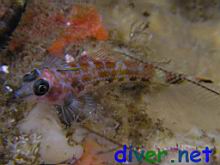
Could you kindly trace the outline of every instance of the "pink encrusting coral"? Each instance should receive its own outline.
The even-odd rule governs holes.
[[[109,39],[108,38],[108,33],[106,29],[102,23],[102,20],[100,15],[97,11],[95,7],[87,5],[74,5],[70,11],[69,15],[66,19],[62,16],[60,16],[61,21],[65,22],[63,30],[60,35],[52,44],[48,49],[51,54],[58,56],[62,56],[64,48],[69,44],[72,43],[77,43],[81,41],[83,41],[89,38],[93,38],[100,41]]]

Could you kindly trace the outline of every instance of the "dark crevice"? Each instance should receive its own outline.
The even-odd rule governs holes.
[[[0,22],[0,26],[2,26],[2,29],[1,27],[2,35],[0,32],[0,50],[5,48],[10,39],[10,37],[16,28],[19,23],[21,19],[21,17],[24,12],[26,7],[27,1],[24,2],[26,3],[22,6],[17,6],[16,4],[12,4],[10,8],[10,10],[9,8],[1,19]]]

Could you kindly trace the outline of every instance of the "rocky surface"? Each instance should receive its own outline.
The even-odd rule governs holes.
[[[112,148],[125,144],[142,145],[153,148],[155,144],[165,148],[177,144],[196,146],[210,145],[220,150],[219,127],[219,98],[208,92],[193,85],[187,84],[168,87],[163,87],[157,84],[123,84],[109,86],[99,89],[93,93],[100,107],[96,114],[92,114],[91,119],[81,123],[77,123],[71,127],[67,128],[60,122],[53,108],[32,103],[6,104],[8,95],[5,90],[1,90],[0,109],[0,164],[10,163],[21,164],[30,164],[72,162],[76,164],[83,162],[90,163],[96,159],[100,164],[106,161],[114,165]],[[220,64],[219,39],[219,27],[220,23],[218,11],[219,1],[197,0],[183,1],[173,0],[166,1],[160,0],[137,1],[123,0],[119,2],[114,0],[106,1],[88,1],[89,4],[95,4],[110,35],[109,41],[103,42],[91,41],[77,45],[68,45],[65,52],[73,55],[83,47],[93,54],[97,53],[96,49],[102,48],[106,54],[112,55],[112,48],[116,46],[123,46],[134,52],[137,57],[160,64],[169,70],[196,76],[209,78],[214,81],[216,85],[211,87],[218,89],[220,78],[218,72]],[[15,89],[19,84],[23,74],[40,65],[48,54],[48,49],[60,35],[66,25],[63,16],[69,15],[71,7],[77,1],[61,0],[52,1],[36,0],[29,0],[18,25],[10,37],[7,48],[0,52],[0,63],[9,66],[9,73],[0,73],[1,89],[8,85]],[[91,146],[95,146],[102,151],[110,151],[100,156],[88,149]],[[9,7],[5,2],[0,5],[2,9],[0,15],[1,21]],[[0,26],[0,36],[5,34],[5,29]],[[219,161],[218,155],[216,155],[214,163]]]

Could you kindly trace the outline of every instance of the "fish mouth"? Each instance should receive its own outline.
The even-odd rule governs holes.
[[[22,103],[29,98],[31,98],[32,95],[33,97],[33,93],[29,92],[28,93],[24,92],[26,93],[19,91],[21,90],[17,90],[13,92],[12,92],[6,101],[6,105],[10,106],[8,105],[13,104],[18,104]]]
[[[29,97],[33,95],[34,94],[30,91],[22,89],[24,88],[20,88],[16,90],[12,93],[10,99],[9,97],[9,101],[14,102],[19,102],[24,100]]]

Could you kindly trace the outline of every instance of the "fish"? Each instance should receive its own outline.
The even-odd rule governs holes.
[[[133,57],[133,59],[120,59],[116,60],[103,57],[92,57],[86,54],[85,54],[67,64],[63,59],[53,56],[38,69],[35,69],[29,73],[25,74],[22,81],[22,86],[13,93],[15,99],[33,98],[37,101],[42,101],[55,106],[61,117],[64,124],[69,125],[83,117],[87,117],[96,110],[97,105],[92,95],[94,91],[103,86],[107,86],[110,84],[137,82],[143,82],[152,84],[157,83],[168,86],[171,85],[180,84],[184,82],[189,82],[211,92],[219,97],[220,93],[206,86],[201,82],[207,83],[211,83],[211,80],[199,78],[196,78],[168,71],[159,66],[158,65],[143,61]]]

